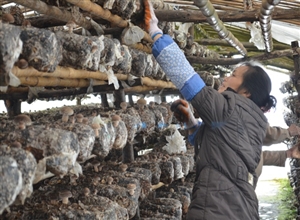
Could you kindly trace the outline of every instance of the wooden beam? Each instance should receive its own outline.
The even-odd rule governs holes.
[[[189,56],[187,57],[186,57],[189,62],[193,64],[204,64],[221,65],[235,65],[245,60],[245,58],[206,58],[194,56]]]
[[[203,39],[199,40],[195,40],[195,42],[199,43],[201,45],[213,45],[226,46],[231,47],[231,45],[229,45],[227,41],[218,39]],[[274,44],[274,50],[281,50],[288,49],[291,48],[287,45]],[[241,42],[245,48],[254,49],[258,50],[256,46],[252,43],[248,42]]]
[[[47,90],[47,89],[38,93],[38,98],[36,99],[53,98],[57,98],[57,99],[63,96],[71,96],[83,94],[86,94],[87,90],[87,86],[82,88],[73,88],[65,89]],[[27,100],[28,96],[28,88],[29,87],[24,87],[22,91],[21,90],[17,92],[13,93],[0,93],[0,100],[5,99],[16,99]],[[114,86],[112,85],[101,85],[97,86],[93,86],[93,93],[100,93],[107,94],[107,91],[114,91]],[[27,88],[27,90],[24,89],[25,88]]]
[[[204,64],[223,65],[235,65],[241,62],[249,60],[256,60],[261,61],[273,59],[277,58],[282,57],[292,56],[293,52],[291,49],[286,49],[288,50],[274,51],[270,53],[263,53],[259,55],[249,57],[239,58],[206,58],[193,56],[189,56],[187,57],[188,61],[194,64]]]
[[[4,103],[7,110],[8,117],[11,119],[15,116],[21,114],[21,101],[18,99],[8,99],[4,100]]]
[[[82,16],[75,16],[70,12],[64,9],[60,9],[60,8],[54,6],[50,6],[45,3],[41,1],[33,0],[14,0],[15,3],[22,5],[38,12],[49,16],[62,21],[68,22],[72,20],[77,24],[88,30],[92,28],[91,22],[84,17]]]
[[[159,21],[180,22],[192,22],[197,23],[206,22],[207,18],[199,11],[191,10],[187,11],[179,10],[155,10],[155,13]],[[259,21],[259,15],[260,11],[258,10],[249,11],[239,10],[234,10],[232,11],[222,12],[218,12],[219,18],[224,22],[234,22],[251,21],[249,22],[255,21]],[[286,9],[278,9],[276,7],[272,15],[272,20],[276,20],[293,19],[300,17],[300,8]]]
[[[129,26],[129,21],[125,20],[119,16],[111,13],[110,10],[102,8],[101,6],[89,0],[65,0],[70,3],[71,3],[92,14],[108,21],[113,24],[113,25],[118,27],[125,28]],[[144,35],[143,39],[147,41],[148,42],[152,43],[153,41],[148,33],[144,31]]]
[[[300,98],[300,86],[299,82],[300,78],[300,50],[298,41],[293,41],[291,44],[291,45],[293,52],[292,56],[293,54],[294,68],[294,75],[293,77],[295,86],[298,93],[298,97]]]
[[[121,102],[125,102],[126,101],[124,89],[120,88],[120,89],[113,92],[114,97],[115,101],[114,102],[114,106],[119,109],[121,108],[120,106]]]
[[[109,106],[108,102],[107,93],[102,93],[100,94],[101,98],[101,104],[104,108],[108,108]]]

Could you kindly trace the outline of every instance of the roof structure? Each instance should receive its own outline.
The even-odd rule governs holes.
[[[0,90],[0,99],[9,100],[26,100],[30,102],[36,99],[56,99],[70,96],[74,97],[88,93],[110,93],[118,91],[122,95],[126,94],[151,92],[160,94],[177,93],[175,87],[164,75],[151,54],[152,39],[143,29],[143,1],[137,0],[17,0],[13,1],[1,1],[1,14],[2,20],[5,14],[12,14],[15,21],[11,24],[1,23],[2,31],[13,26],[18,27],[23,45],[18,59],[12,60],[11,71],[14,76],[9,76],[10,69],[0,73]],[[283,1],[277,0],[217,0],[205,1],[197,0],[193,1],[185,0],[152,0],[159,23],[164,32],[170,34],[182,49],[187,58],[197,71],[209,71],[215,75],[220,76],[229,70],[231,66],[247,60],[258,60],[264,64],[287,69],[299,75],[299,69],[295,68],[295,61],[299,62],[300,20],[300,0]],[[28,66],[21,64],[20,60],[27,61]],[[16,79],[15,85],[10,81],[15,75]]]

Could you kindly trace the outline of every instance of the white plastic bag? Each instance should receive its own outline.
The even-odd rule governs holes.
[[[249,41],[250,43],[253,42],[256,47],[260,50],[264,50],[265,48],[264,40],[262,35],[262,31],[260,25],[260,23],[256,21],[256,22],[251,23],[249,22],[246,23],[247,28],[250,30],[251,37]]]

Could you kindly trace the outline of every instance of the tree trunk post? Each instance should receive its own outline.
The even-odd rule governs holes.
[[[131,94],[129,94],[128,97],[130,106],[134,106],[133,98]]]
[[[121,102],[125,102],[126,101],[124,89],[120,89],[113,92],[115,101],[114,104],[116,108],[120,109],[120,104]]]
[[[106,93],[102,93],[100,94],[101,98],[101,101],[102,107],[107,108],[109,107],[108,101]]]
[[[298,97],[300,98],[300,66],[300,59],[299,50],[300,50],[299,46],[298,41],[294,41],[290,43],[292,44],[291,45],[293,52],[294,70],[294,76],[292,78],[294,82],[294,84],[298,93]]]
[[[8,117],[11,118],[12,118],[17,115],[21,114],[21,102],[20,100],[10,99],[6,99],[8,100],[4,100],[4,103],[7,110]]]
[[[133,145],[130,143],[128,141],[123,149],[123,159],[122,157],[123,163],[130,163],[134,161],[134,154]]]

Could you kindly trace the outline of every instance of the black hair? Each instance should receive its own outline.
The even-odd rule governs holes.
[[[241,66],[247,66],[248,68],[244,74],[243,75],[243,81],[238,90],[244,89],[251,94],[249,98],[259,107],[264,111],[262,112],[266,112],[273,107],[274,108],[275,108],[277,101],[275,97],[271,95],[270,96],[271,88],[271,82],[270,78],[266,72],[260,65],[259,63],[253,62],[246,62],[241,64]]]

